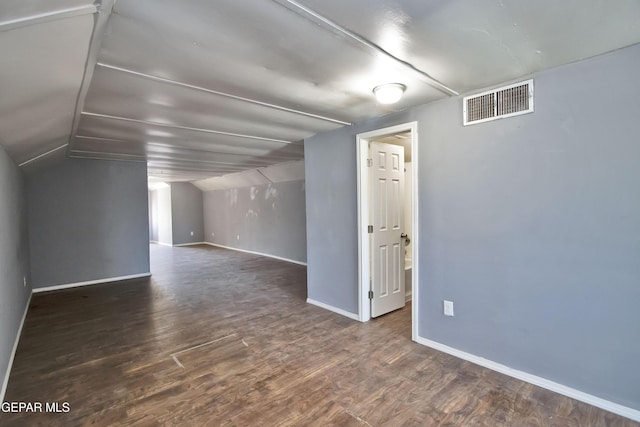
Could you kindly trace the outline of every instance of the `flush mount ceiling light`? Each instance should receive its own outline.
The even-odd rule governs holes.
[[[405,85],[398,83],[390,83],[386,84],[380,85],[373,89],[373,93],[374,93],[378,102],[382,104],[392,104],[398,102],[401,98],[403,94],[406,89]]]

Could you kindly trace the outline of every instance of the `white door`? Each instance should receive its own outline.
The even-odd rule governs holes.
[[[371,182],[370,189],[372,230],[371,235],[371,291],[370,295],[372,317],[376,317],[405,306],[404,243],[404,147],[385,143],[373,142],[370,145],[371,164],[370,172]]]

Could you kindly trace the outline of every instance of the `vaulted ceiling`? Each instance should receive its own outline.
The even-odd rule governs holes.
[[[85,0],[3,0],[0,5],[0,142],[18,164],[28,164],[51,152],[64,149],[69,156],[147,162],[150,176],[167,181],[191,181],[303,159],[303,139],[311,135],[398,110],[509,81],[541,70],[582,59],[640,42],[640,3],[636,0],[535,0],[421,0],[103,0],[95,3]],[[391,107],[377,104],[372,94],[373,86],[395,81],[408,87],[404,99]]]

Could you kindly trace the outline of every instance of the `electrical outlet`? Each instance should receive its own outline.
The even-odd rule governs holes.
[[[454,308],[453,303],[454,302],[445,300],[443,301],[444,315],[447,316],[454,316]]]
[[[26,277],[23,276],[23,286],[25,287],[27,286],[27,282]]]
[[[194,236],[194,232],[192,230],[190,233],[191,236]]]
[[[211,234],[212,237],[215,237],[215,233],[213,231]]]
[[[239,242],[240,238],[240,235],[237,235],[237,239]]]

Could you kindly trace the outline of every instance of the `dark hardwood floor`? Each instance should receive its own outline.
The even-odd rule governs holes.
[[[306,267],[252,255],[205,246],[174,248],[152,245],[152,278],[33,295],[4,401],[14,402],[69,402],[68,413],[0,413],[1,426],[377,426],[634,426],[640,424],[411,342],[411,315],[409,307],[363,324],[305,303],[306,293]]]

